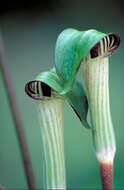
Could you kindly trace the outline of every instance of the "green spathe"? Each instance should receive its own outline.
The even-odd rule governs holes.
[[[105,50],[109,53],[104,55],[105,56],[112,52],[118,47],[119,43],[119,37],[115,34],[105,34],[96,30],[79,31],[74,29],[65,29],[59,36],[57,40],[55,51],[55,68],[47,72],[40,73],[36,78],[34,81],[28,82],[31,83],[36,83],[36,81],[40,87],[40,82],[45,84],[50,88],[55,91],[60,95],[63,95],[72,107],[81,121],[84,127],[90,128],[86,120],[88,108],[87,97],[82,83],[76,79],[76,75],[80,66],[81,62],[86,58],[88,54],[100,41],[102,39],[105,37],[111,40],[112,38],[112,42],[115,43],[112,47],[108,45],[110,44],[105,45],[108,49]],[[26,86],[26,92],[33,98],[39,100],[43,99],[42,97],[41,99],[40,89],[36,87],[39,90],[32,93],[32,92],[28,90],[28,83]]]
[[[96,30],[79,31],[74,29],[66,29],[60,34],[57,40],[55,51],[55,63],[56,71],[64,86],[63,92],[62,93],[64,94],[71,90],[74,81],[81,62],[82,60],[87,54],[94,45],[101,39],[105,36],[107,35]]]
[[[55,69],[52,69],[51,71],[45,72],[40,73],[36,78],[36,80],[28,82],[25,89],[26,89],[27,94],[34,99],[38,100],[42,100],[44,99],[41,93],[40,94],[41,88],[41,83],[45,83],[47,88],[47,86],[49,87],[60,95],[63,90],[62,82],[61,81],[56,73]],[[80,81],[79,81],[76,79],[73,87],[68,93],[64,94],[63,95],[65,99],[66,99],[73,109],[77,115],[81,122],[84,127],[89,128],[90,128],[89,124],[87,122],[86,118],[88,110],[88,105],[87,100],[83,86]],[[33,85],[34,84],[33,90],[30,85]]]

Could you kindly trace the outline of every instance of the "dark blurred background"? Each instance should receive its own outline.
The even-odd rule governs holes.
[[[54,61],[54,51],[57,35],[66,28],[73,28],[81,30],[96,29],[107,33],[114,32],[120,35],[121,39],[121,45],[117,51],[110,59],[110,96],[111,112],[117,140],[117,152],[115,160],[115,167],[114,171],[115,179],[115,189],[124,189],[124,150],[123,146],[124,140],[124,71],[124,55],[123,51],[124,31],[124,0],[86,0],[68,0],[24,1],[5,1],[0,4],[0,27],[8,59],[8,63],[16,92],[17,99],[25,128],[25,133],[27,138],[34,169],[39,190],[43,187],[42,168],[42,149],[39,124],[37,113],[37,107],[35,101],[27,97],[24,91],[24,87],[27,81],[34,79],[36,75],[43,71],[47,70],[53,67]],[[92,143],[91,132],[82,128],[80,123],[67,104],[65,106],[65,149],[67,172],[67,185],[68,189],[101,189],[98,165],[93,150]],[[10,110],[8,103],[4,84],[0,72],[0,156],[0,183],[8,189],[27,189],[24,172],[19,149]]]

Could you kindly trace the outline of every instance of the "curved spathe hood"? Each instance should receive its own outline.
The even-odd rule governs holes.
[[[64,89],[62,93],[62,94],[66,94],[67,92],[71,90],[72,87],[77,73],[80,66],[82,60],[87,56],[90,51],[92,56],[92,53],[94,57],[97,56],[98,51],[96,49],[100,50],[99,49],[101,41],[101,40],[107,42],[107,44],[103,43],[107,49],[105,50],[109,53],[114,51],[118,47],[120,42],[120,38],[115,34],[107,34],[100,32],[96,30],[79,31],[74,29],[65,29],[59,36],[56,43],[55,54],[55,63],[56,71],[60,79],[63,83],[64,85]]]

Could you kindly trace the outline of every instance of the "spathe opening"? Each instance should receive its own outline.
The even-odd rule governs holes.
[[[51,93],[52,91],[51,87],[50,87],[46,84],[43,82],[35,80],[36,81],[31,81],[26,84],[25,89],[26,93],[32,98],[36,100],[42,100],[42,101],[46,99],[51,97]]]
[[[51,88],[47,85],[45,83],[41,82],[41,84],[42,92],[43,96],[51,97]]]
[[[117,34],[111,33],[101,39],[90,51],[90,57],[88,57],[92,59],[94,58],[98,58],[96,57],[101,56],[105,57],[111,55],[118,47],[120,43],[120,38]]]

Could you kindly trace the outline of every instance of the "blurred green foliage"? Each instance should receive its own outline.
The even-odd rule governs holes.
[[[117,153],[115,159],[115,167],[114,171],[115,179],[115,189],[124,189],[124,166],[123,162],[124,154],[123,150],[124,134],[123,130],[124,120],[124,107],[123,103],[124,97],[124,66],[123,62],[124,58],[123,47],[124,33],[123,22],[124,16],[122,11],[116,2],[112,4],[111,8],[101,1],[101,4],[93,0],[91,6],[88,6],[89,1],[83,5],[80,0],[80,4],[73,2],[70,8],[67,3],[67,8],[64,3],[64,8],[60,8],[53,12],[45,14],[41,16],[34,17],[25,13],[13,15],[8,14],[0,19],[1,28],[6,49],[6,53],[8,58],[8,64],[10,69],[16,92],[17,99],[25,128],[25,133],[28,141],[34,169],[39,189],[41,189],[43,184],[42,169],[42,149],[39,124],[37,113],[37,107],[35,101],[29,98],[24,91],[24,87],[27,81],[34,79],[36,75],[53,67],[54,61],[54,50],[57,37],[62,30],[69,27],[81,30],[86,30],[92,28],[108,33],[109,32],[114,32],[120,35],[121,39],[121,46],[110,59],[110,96],[111,112],[116,134],[117,148]],[[69,189],[97,189],[101,188],[99,173],[96,159],[93,151],[91,134],[90,130],[82,128],[80,122],[69,106],[66,103],[65,108],[65,151],[67,171],[67,185]],[[0,183],[8,189],[27,189],[24,172],[17,140],[10,111],[2,78],[0,72],[0,144]]]

